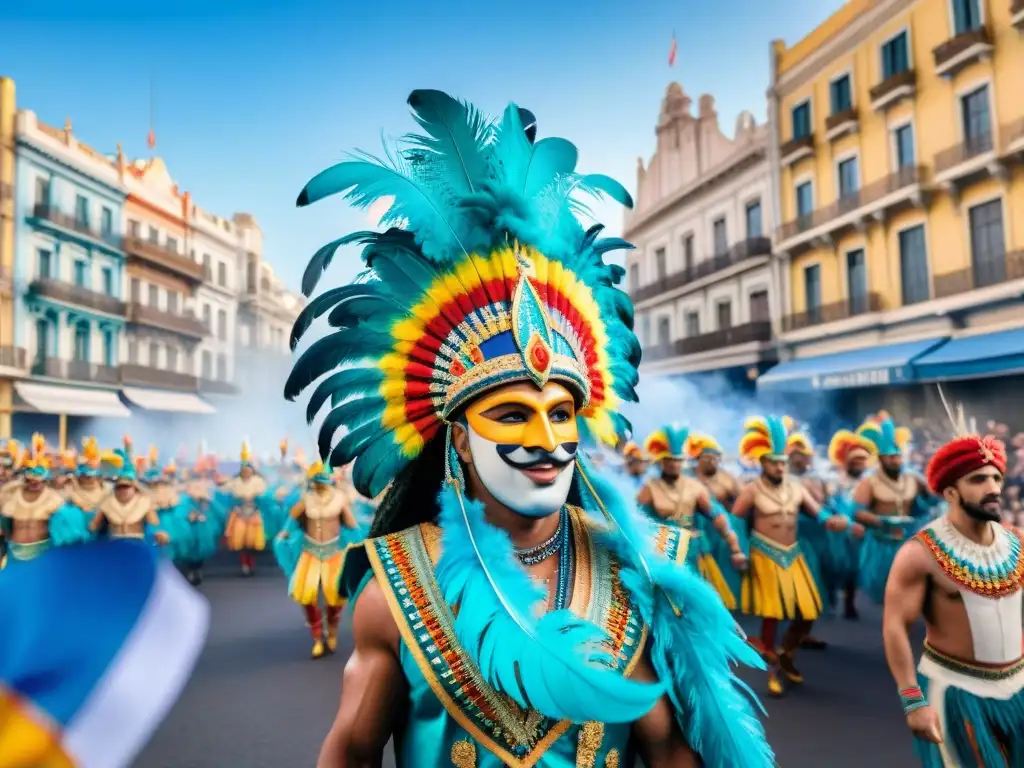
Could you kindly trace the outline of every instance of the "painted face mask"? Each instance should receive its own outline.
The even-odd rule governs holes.
[[[541,390],[530,384],[512,385],[484,397],[472,404],[467,411],[469,444],[475,469],[485,487],[503,505],[524,516],[543,517],[555,513],[564,505],[571,487],[578,437],[573,397],[566,388],[556,383],[549,383]]]

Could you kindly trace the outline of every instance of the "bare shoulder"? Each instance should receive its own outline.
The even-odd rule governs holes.
[[[905,542],[897,552],[892,565],[892,573],[907,579],[912,579],[924,576],[932,572],[934,565],[934,559],[922,542],[915,537]]]
[[[374,578],[368,582],[357,598],[353,611],[353,636],[357,647],[366,647],[387,648],[397,655],[400,641],[400,633],[385,592],[378,580]]]

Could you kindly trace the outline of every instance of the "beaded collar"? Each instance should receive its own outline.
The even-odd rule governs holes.
[[[969,540],[958,531],[947,517],[943,516],[916,535],[929,550],[946,576],[964,589],[983,596],[996,598],[1011,595],[1018,591],[1024,578],[1024,560],[1021,556],[1022,543],[1020,535],[1014,528],[1009,530],[991,522],[994,533],[993,545],[983,546]]]

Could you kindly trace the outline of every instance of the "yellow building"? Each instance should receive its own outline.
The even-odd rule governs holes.
[[[14,81],[0,76],[0,440],[11,437],[11,423],[13,400],[12,376],[24,375],[25,351],[14,346],[14,306],[12,288],[15,228],[14,224],[15,136],[16,105]]]
[[[924,410],[929,381],[1010,375],[1024,371],[1024,96],[1024,0],[853,0],[792,47],[773,42],[770,117],[775,125],[773,155],[779,214],[775,239],[776,274],[783,296],[780,329],[782,363],[761,377],[760,390],[853,390],[864,409],[884,405],[906,416]]]

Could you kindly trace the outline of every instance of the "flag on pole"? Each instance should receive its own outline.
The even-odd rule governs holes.
[[[155,131],[151,128],[147,136],[147,145],[150,150],[154,149],[156,145],[156,140]]]
[[[676,36],[674,30],[673,32],[668,59],[668,63],[670,67],[674,67],[676,59],[677,53],[677,41]]]

